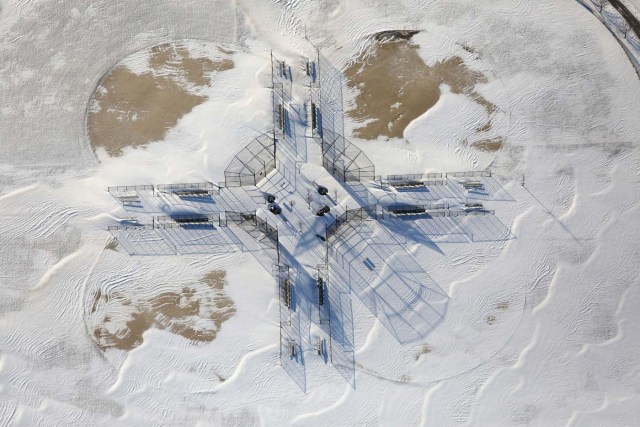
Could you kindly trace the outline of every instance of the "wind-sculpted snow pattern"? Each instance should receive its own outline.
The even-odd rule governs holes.
[[[125,250],[131,255],[149,256],[156,255],[178,255],[178,248],[159,230],[148,226],[131,226],[111,230],[112,235]]]
[[[195,225],[187,226],[160,229],[159,232],[165,239],[165,241],[172,242],[178,253],[183,255],[192,254],[219,254],[229,253],[241,250],[241,246],[225,233],[223,229],[218,229],[219,226]]]
[[[37,55],[24,56],[24,48],[10,41],[16,37],[10,34],[29,34],[32,23],[18,19],[13,21],[17,16],[2,18],[3,63],[12,64],[8,71],[48,69],[48,78],[34,79],[31,70],[23,77],[31,81],[27,91],[32,94],[48,92],[48,96],[63,100],[67,108],[59,108],[60,104],[53,102],[40,109],[31,110],[26,104],[29,97],[15,96],[14,85],[20,87],[24,82],[4,80],[5,102],[17,109],[3,112],[5,120],[0,131],[1,139],[14,144],[0,144],[0,156],[5,157],[18,146],[20,153],[14,153],[12,165],[24,168],[23,174],[51,171],[61,167],[69,168],[90,167],[96,163],[85,137],[85,106],[89,95],[99,80],[109,68],[129,54],[157,43],[183,39],[215,40],[219,43],[235,45],[243,36],[236,26],[241,24],[237,19],[236,10],[227,1],[214,0],[194,14],[194,8],[178,3],[154,4],[150,2],[115,2],[91,7],[79,1],[67,4],[68,8],[60,8],[50,4],[32,1],[4,2],[0,13],[42,17],[48,21],[48,40],[58,46],[64,43],[64,51],[54,58]],[[107,28],[112,28],[108,40],[91,37],[77,37],[76,34],[88,34],[85,18],[99,21]],[[45,117],[52,122],[46,132],[28,125]],[[74,84],[74,91],[65,80],[69,73],[78,73],[84,76]],[[39,140],[46,140],[44,147],[31,142]],[[83,17],[81,12],[88,9],[88,15]],[[53,81],[57,82],[55,89],[50,85]],[[21,108],[27,113],[17,114]],[[33,47],[33,42],[22,40]],[[105,20],[112,20],[110,25]],[[39,40],[45,44],[49,41]]]
[[[484,1],[348,0],[289,1],[1,0],[0,13],[0,330],[0,425],[500,425],[637,425],[638,409],[640,270],[640,209],[640,92],[636,64],[638,35],[625,31],[618,8],[606,3],[601,14],[595,1]],[[106,149],[112,136],[107,131],[99,148],[88,139],[88,114],[107,76],[144,76],[151,88],[169,74],[190,107],[150,128],[145,146],[126,144],[116,155]],[[457,89],[457,82],[435,82],[427,111],[386,90],[384,102],[365,105],[363,120],[343,120],[368,90],[373,98],[388,78],[408,79],[402,93],[418,93],[413,76],[453,65],[481,78],[471,92]],[[274,151],[274,168],[255,168],[232,187],[223,185],[225,167],[258,136]],[[360,140],[358,130],[375,119],[374,105],[383,105],[394,136]],[[140,111],[124,104],[103,115],[143,126]],[[160,106],[142,86],[128,85],[137,105]],[[351,153],[356,146],[375,167],[358,176]],[[210,73],[206,58],[224,57],[234,62]],[[367,74],[341,76],[356,60]],[[282,272],[293,281],[287,302]],[[639,0],[619,0],[634,14]],[[399,49],[377,49],[376,43],[397,43]],[[155,66],[146,54],[158,46]],[[275,71],[282,60],[287,66],[282,76]],[[352,84],[369,76],[373,84]],[[110,72],[122,64],[127,72]]]

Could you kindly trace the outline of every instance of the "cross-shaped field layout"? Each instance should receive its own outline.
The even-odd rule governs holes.
[[[355,388],[354,323],[350,304],[355,295],[400,343],[411,343],[435,329],[447,313],[448,296],[414,258],[409,248],[413,245],[446,242],[503,241],[513,237],[509,229],[494,216],[493,203],[514,200],[489,171],[418,173],[399,171],[397,175],[379,176],[366,154],[344,137],[342,74],[315,48],[313,57],[293,66],[271,55],[273,110],[273,128],[245,145],[225,169],[225,182],[154,184],[109,187],[108,191],[123,206],[122,220],[108,229],[130,255],[175,255],[227,253],[237,251],[251,252],[264,268],[272,272],[278,287],[280,306],[280,364],[302,390],[306,390],[306,365],[312,356],[333,367]]]

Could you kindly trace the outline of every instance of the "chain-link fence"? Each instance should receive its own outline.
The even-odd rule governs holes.
[[[276,168],[276,158],[274,138],[270,135],[264,134],[254,139],[237,154],[227,167],[225,171],[225,187],[256,186],[259,181],[267,176],[270,172]]]

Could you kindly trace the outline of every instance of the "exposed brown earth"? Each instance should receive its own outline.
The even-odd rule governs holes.
[[[409,40],[415,35],[420,32],[416,30],[390,30],[388,31],[382,31],[374,35],[374,39],[378,41],[385,41],[398,40],[402,39],[405,40]]]
[[[479,132],[484,132],[489,131],[492,127],[492,125],[491,120],[483,125],[476,128],[476,131]]]
[[[224,292],[226,273],[222,271],[215,271],[204,277],[200,283],[208,285],[204,290],[201,286],[185,287],[179,292],[164,292],[145,301],[134,302],[119,294],[104,294],[99,290],[96,294],[91,312],[95,314],[98,304],[102,303],[104,307],[101,324],[94,331],[94,337],[99,347],[104,351],[113,348],[129,351],[143,343],[143,333],[152,328],[167,330],[195,342],[209,342],[214,340],[223,323],[235,314],[234,302]],[[122,318],[122,312],[126,312],[126,320],[114,324],[114,317]],[[108,314],[113,310],[113,315]]]
[[[501,302],[496,305],[496,309],[501,310],[503,311],[508,309],[509,307],[509,302]]]
[[[490,115],[496,111],[496,107],[480,95],[475,89],[476,84],[487,82],[487,78],[481,73],[469,69],[460,57],[454,57],[438,63],[431,67],[425,64],[419,55],[418,46],[409,39],[414,34],[406,34],[401,36],[375,37],[371,49],[358,57],[345,71],[348,87],[356,89],[358,93],[355,99],[355,106],[347,113],[352,119],[367,123],[353,131],[355,136],[364,139],[376,139],[381,136],[392,138],[402,138],[405,129],[409,123],[433,107],[441,97],[440,85],[444,83],[448,85],[453,93],[467,95],[485,108]]]
[[[179,119],[206,100],[205,96],[193,92],[194,88],[211,85],[211,77],[213,73],[228,70],[234,67],[233,61],[229,59],[214,60],[203,57],[193,58],[186,46],[172,44],[165,44],[151,47],[148,52],[150,71],[137,74],[124,65],[118,65],[105,76],[96,90],[90,104],[90,109],[87,119],[87,128],[91,144],[94,149],[104,148],[110,156],[119,156],[126,146],[137,147],[163,139],[167,131],[176,125]]]
[[[424,344],[426,345],[423,345],[417,353],[416,352],[415,359],[416,361],[420,359],[421,356],[428,354],[432,352],[432,348],[428,345]]]
[[[113,239],[111,239],[105,246],[105,250],[111,250],[116,251],[117,249],[117,240]]]
[[[190,83],[197,86],[203,86],[211,84],[211,74],[216,71],[220,72],[228,70],[234,67],[233,61],[228,59],[217,60],[215,61],[205,57],[196,58],[192,58],[187,48],[184,46],[172,44],[164,44],[155,46],[151,48],[150,65],[156,72],[163,72],[175,79],[179,79],[183,77]],[[228,54],[229,51],[224,51]]]
[[[501,137],[495,137],[497,138],[487,139],[483,140],[474,142],[471,145],[475,148],[481,151],[490,152],[494,152],[499,150],[503,147],[504,139]]]

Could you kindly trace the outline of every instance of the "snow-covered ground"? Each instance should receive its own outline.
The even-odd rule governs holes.
[[[611,32],[626,52],[630,60],[640,76],[640,38],[629,24],[627,20],[619,10],[610,3],[604,3],[601,11],[597,4],[590,0],[577,0],[592,12]],[[640,17],[640,13],[636,7],[636,4],[628,0],[622,0],[623,6],[627,8],[631,14],[635,15],[636,18]]]
[[[1,0],[0,5],[0,416],[1,425],[253,425],[257,424],[506,425],[634,425],[640,408],[640,269],[636,261],[640,256],[640,148],[640,81],[623,51],[607,29],[576,1],[470,1],[364,0],[199,2]],[[476,89],[500,110],[493,128],[506,142],[494,156],[461,144],[476,125],[477,105],[444,89],[439,103],[408,126],[404,141],[354,141],[376,164],[378,173],[415,173],[491,167],[510,201],[490,204],[515,239],[458,243],[455,238],[416,243],[411,229],[392,238],[380,230],[364,230],[389,250],[403,238],[415,261],[450,298],[442,323],[413,344],[401,344],[358,298],[352,298],[356,365],[355,388],[313,354],[306,355],[306,393],[300,389],[279,363],[278,293],[272,274],[250,253],[133,258],[104,248],[111,236],[105,229],[124,213],[105,189],[110,185],[196,180],[218,180],[234,151],[271,126],[270,51],[296,65],[309,51],[304,32],[339,69],[368,45],[370,34],[391,29],[419,29],[420,54],[427,64],[456,55],[490,79]],[[85,109],[102,75],[125,57],[151,45],[181,39],[209,40],[237,49],[235,69],[220,74],[221,88],[181,120],[165,139],[115,158],[93,154],[85,134]],[[138,348],[105,354],[97,347],[87,317],[96,288],[141,295],[173,285],[180,289],[219,269],[227,271],[225,291],[237,310],[211,342],[195,344],[166,330],[151,328]],[[344,90],[347,105],[356,94]]]
[[[625,4],[629,4],[636,8],[636,12],[638,10],[640,10],[640,1],[636,0],[627,0],[627,3]]]

